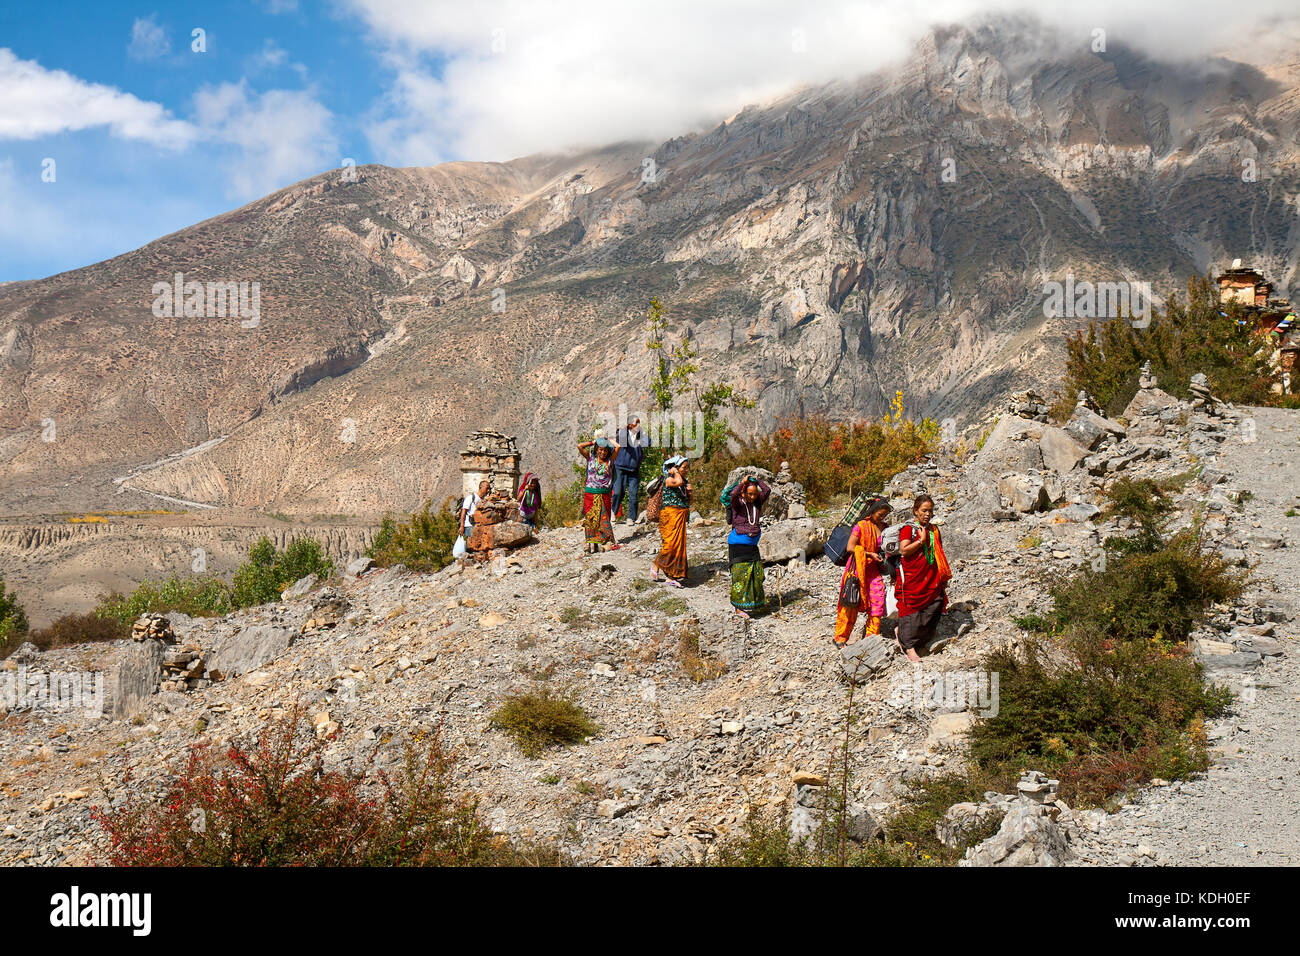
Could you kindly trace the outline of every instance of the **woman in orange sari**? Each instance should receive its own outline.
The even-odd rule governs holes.
[[[659,523],[662,547],[652,563],[651,580],[663,582],[672,587],[681,587],[689,574],[686,548],[686,534],[691,495],[691,487],[688,476],[689,461],[685,456],[677,455],[665,461],[663,468],[664,478]]]
[[[841,646],[854,644],[860,638],[852,637],[859,611],[866,610],[869,614],[861,636],[879,635],[881,620],[885,615],[886,591],[879,563],[882,557],[879,550],[880,535],[891,509],[888,500],[877,498],[868,504],[865,517],[856,524],[849,538],[848,548],[852,557],[846,566],[841,582],[834,641]],[[844,603],[844,587],[850,573],[856,574],[860,588],[860,600],[854,604]]]
[[[916,650],[932,641],[947,603],[946,586],[952,575],[942,544],[939,529],[931,523],[934,512],[934,501],[928,494],[915,498],[913,506],[914,521],[902,527],[899,537],[901,559],[899,581],[896,590],[899,619],[897,637],[899,645],[911,662],[922,660]]]

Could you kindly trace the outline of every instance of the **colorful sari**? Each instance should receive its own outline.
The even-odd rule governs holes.
[[[867,556],[868,552],[879,553],[880,531],[875,524],[864,519],[857,524],[858,541],[853,550],[852,559],[846,567],[841,579],[840,594],[851,570],[857,574],[861,595],[858,605],[846,605],[841,598],[837,604],[836,626],[834,639],[836,644],[844,644],[851,637],[859,612],[866,609],[869,616],[864,626],[864,635],[878,635],[886,607],[886,588],[878,563]]]
[[[615,542],[611,519],[611,493],[607,490],[602,493],[584,491],[583,500],[583,525],[586,543],[611,544]]]
[[[931,524],[926,546],[916,553],[901,560],[899,582],[896,589],[898,605],[899,623],[897,635],[900,645],[905,649],[913,649],[928,644],[935,635],[943,613],[947,606],[946,586],[952,575],[942,544],[939,529]],[[918,527],[906,525],[900,531],[900,545],[912,541],[922,533]]]
[[[764,571],[757,544],[728,543],[728,551],[731,579],[730,596],[731,602],[735,608],[745,611],[761,609],[766,605],[764,586]]]
[[[611,503],[612,497],[613,465],[611,461],[601,461],[593,450],[587,461],[587,476],[583,499],[583,523],[586,544],[615,544],[611,521],[612,514]]]
[[[659,519],[659,526],[662,542],[661,550],[654,560],[653,565],[670,578],[679,581],[685,580],[688,573],[686,542],[687,523],[689,512],[688,508],[669,505],[665,495],[665,503],[660,512]]]

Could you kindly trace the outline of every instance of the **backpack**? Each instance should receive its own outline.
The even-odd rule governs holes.
[[[823,551],[836,566],[844,567],[849,557],[848,542],[853,529],[862,518],[869,502],[875,497],[870,491],[859,493],[847,509],[839,523],[831,532],[827,541],[823,546]]]
[[[891,578],[897,579],[901,564],[901,546],[900,533],[903,527],[909,525],[915,526],[913,522],[908,521],[889,526],[882,531],[879,546],[880,552],[884,557],[881,566],[882,573]]]
[[[724,488],[720,496],[720,504],[725,508],[729,508],[731,503],[731,496],[737,485],[741,483],[744,479],[742,478]]]

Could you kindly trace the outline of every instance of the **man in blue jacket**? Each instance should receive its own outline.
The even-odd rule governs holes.
[[[625,524],[632,524],[636,521],[639,472],[645,449],[645,442],[638,417],[631,417],[625,428],[619,430],[617,438],[620,449],[615,461],[615,474],[612,490],[612,514],[617,515],[621,504],[626,497]]]

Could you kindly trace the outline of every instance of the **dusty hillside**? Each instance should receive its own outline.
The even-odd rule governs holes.
[[[1216,761],[1208,774],[1128,800],[1117,814],[1029,806],[1041,844],[1001,833],[972,852],[974,862],[1040,862],[1077,864],[1296,863],[1296,780],[1294,615],[1300,610],[1293,481],[1300,421],[1295,411],[1223,408],[1211,416],[1156,391],[1141,391],[1123,426],[1080,411],[1066,432],[1007,413],[980,453],[961,465],[941,455],[894,478],[890,488],[900,505],[922,487],[936,496],[955,573],[950,614],[918,671],[894,654],[890,640],[869,640],[842,654],[829,643],[839,571],[823,559],[768,568],[772,612],[745,625],[728,608],[722,528],[694,522],[687,538],[693,568],[688,588],[673,591],[645,581],[657,537],[639,529],[619,552],[582,557],[577,530],[543,532],[537,542],[485,566],[423,574],[377,569],[219,620],[172,619],[178,640],[199,647],[201,676],[189,691],[158,690],[158,664],[170,650],[153,641],[17,653],[0,675],[103,669],[109,686],[108,714],[96,718],[34,705],[11,710],[0,738],[0,861],[47,865],[85,861],[96,843],[88,809],[119,802],[126,788],[156,787],[193,742],[246,734],[298,700],[335,736],[328,746],[332,766],[395,762],[403,735],[440,726],[460,754],[459,781],[481,795],[495,830],[557,842],[585,863],[671,863],[700,858],[757,809],[786,809],[801,826],[834,747],[842,746],[849,676],[859,680],[852,734],[853,810],[865,840],[896,805],[909,782],[962,764],[963,736],[979,707],[970,699],[925,703],[905,693],[916,677],[969,673],[987,648],[1024,639],[1011,617],[1043,606],[1043,573],[1093,560],[1100,539],[1119,530],[1098,518],[1099,489],[1117,475],[1199,474],[1178,496],[1179,522],[1203,514],[1211,546],[1254,569],[1250,592],[1235,607],[1222,607],[1192,642],[1209,675],[1241,693],[1233,714],[1210,727]],[[588,742],[528,760],[488,719],[507,693],[542,685],[571,689],[602,730]],[[679,639],[690,633],[728,669],[698,684],[683,669]],[[997,796],[988,812],[1003,812],[1016,801]]]
[[[1054,379],[1062,325],[1043,319],[1041,282],[1064,275],[1150,282],[1159,293],[1243,253],[1289,288],[1296,282],[1296,65],[1218,61],[1184,66],[1154,62],[1118,47],[1101,56],[1026,22],[1001,21],[989,27],[936,29],[902,69],[748,108],[711,130],[656,144],[624,144],[580,155],[418,169],[359,168],[352,182],[330,171],[105,263],[0,290],[0,503],[7,514],[158,506],[158,500],[303,514],[381,514],[454,489],[454,451],[471,428],[489,424],[518,435],[529,466],[549,478],[562,475],[573,435],[600,413],[645,404],[649,369],[640,321],[651,294],[667,302],[674,337],[690,335],[701,348],[706,374],[737,381],[758,405],[733,423],[743,433],[789,413],[824,408],[839,416],[875,414],[901,388],[915,411],[968,421],[1015,387]],[[190,280],[260,283],[260,319],[156,317],[153,286],[180,273]]]

